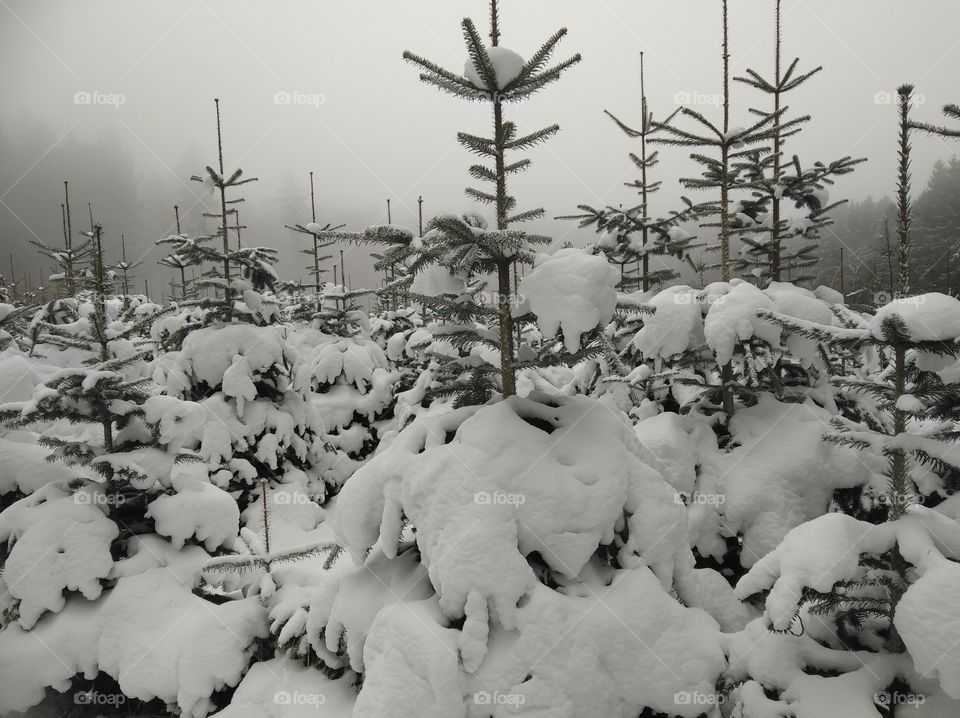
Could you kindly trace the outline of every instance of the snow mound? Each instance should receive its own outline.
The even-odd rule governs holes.
[[[770,344],[775,347],[779,346],[780,328],[765,321],[757,316],[757,309],[773,309],[773,300],[753,285],[745,282],[731,284],[728,292],[715,298],[711,303],[704,322],[704,331],[706,342],[715,353],[718,365],[723,366],[731,361],[737,342],[750,340],[755,337]]]
[[[239,510],[235,499],[221,489],[208,482],[205,469],[201,465],[189,464],[175,467],[171,484],[176,493],[172,495],[162,495],[149,504],[146,515],[155,519],[157,533],[170,538],[173,545],[179,550],[187,539],[193,536],[203,543],[208,551],[214,551],[226,541],[236,536],[239,529]]]
[[[537,315],[538,324],[545,338],[552,339],[562,328],[566,351],[573,354],[579,349],[581,335],[609,322],[615,310],[617,299],[616,286],[619,281],[619,274],[607,261],[604,255],[574,248],[564,248],[550,256],[542,256],[532,271],[524,277],[519,286],[518,294],[529,302],[530,310]]]
[[[175,707],[187,718],[204,718],[212,708],[211,695],[225,686],[236,685],[247,668],[255,639],[266,635],[263,609],[255,598],[215,605],[190,593],[192,584],[183,585],[173,571],[161,567],[119,580],[116,586],[95,604],[72,598],[64,609],[27,632],[13,624],[0,633],[0,713],[21,712],[41,702],[46,687],[66,690],[76,673],[92,680],[101,670],[115,679],[124,695],[146,701],[158,698]],[[49,645],[56,647],[57,660],[51,660]]]
[[[671,715],[693,718],[704,711],[698,700],[684,703],[683,696],[715,696],[715,684],[726,665],[720,643],[717,623],[701,610],[686,608],[664,591],[654,575],[644,568],[618,573],[611,585],[584,597],[567,597],[539,585],[518,616],[518,637],[512,653],[534,663],[523,668],[531,676],[519,675],[517,683],[500,691],[523,709],[519,712],[532,715],[637,717],[645,707]],[[492,689],[481,682],[481,689]]]
[[[18,490],[28,495],[46,484],[58,481],[68,481],[76,476],[73,470],[61,463],[51,463],[45,460],[51,451],[37,444],[37,436],[31,432],[21,431],[7,431],[0,438],[0,495]]]
[[[925,677],[939,676],[941,687],[950,697],[960,700],[960,610],[956,600],[960,593],[960,565],[946,560],[939,560],[908,589],[897,606],[895,624],[914,662],[916,669]]]
[[[451,619],[466,618],[464,634],[481,635],[490,619],[508,628],[516,625],[517,604],[537,583],[526,557],[536,553],[555,573],[574,578],[601,544],[612,544],[617,533],[628,529],[629,536],[620,549],[624,563],[650,566],[665,585],[671,584],[679,550],[688,554],[683,508],[674,501],[674,491],[639,458],[640,449],[628,424],[606,403],[579,397],[533,397],[515,398],[483,407],[468,407],[440,416],[421,416],[350,479],[339,496],[332,529],[357,562],[362,564],[369,548],[378,542],[388,557],[396,555],[405,516],[416,528],[416,540],[444,614]],[[484,654],[482,644],[466,661],[475,665]]]
[[[893,316],[899,316],[906,326],[911,341],[951,341],[960,337],[960,300],[940,293],[929,293],[917,296],[897,299],[878,309],[869,326],[872,335],[879,339],[886,339],[883,324],[884,320]]]
[[[730,422],[731,432],[738,446],[727,453],[706,455],[704,472],[714,477],[714,488],[724,499],[717,507],[727,528],[744,536],[740,558],[742,566],[749,567],[777,546],[789,530],[828,511],[835,489],[854,487],[869,482],[871,474],[869,459],[849,448],[825,445],[821,437],[830,427],[831,413],[808,400],[804,403],[782,403],[768,395],[763,395],[755,406],[739,410]]]
[[[346,680],[330,680],[316,669],[304,666],[292,658],[280,657],[254,664],[239,684],[228,707],[215,714],[216,718],[351,718],[357,695]]]
[[[457,649],[457,631],[445,627],[446,620],[434,597],[426,600],[395,603],[379,613],[370,631],[364,651],[366,670],[363,688],[358,697],[352,718],[382,718],[399,715],[423,718],[461,718],[465,717],[464,692],[464,678],[460,668]]]
[[[794,318],[828,326],[832,325],[834,318],[828,304],[816,296],[814,292],[783,282],[771,282],[764,293],[773,300],[775,312]],[[806,367],[810,367],[819,361],[818,341],[803,337],[795,333],[790,333],[783,342],[788,351]]]
[[[110,545],[119,533],[117,526],[107,518],[98,506],[102,494],[84,491],[69,495],[50,485],[17,502],[0,514],[0,541],[14,542],[3,568],[2,581],[10,595],[19,600],[19,625],[29,630],[46,611],[59,612],[65,607],[64,591],[79,591],[88,601],[98,598],[102,592],[101,579],[107,578],[114,564]]]
[[[198,329],[190,333],[184,341],[182,349],[173,368],[166,378],[168,393],[182,396],[190,387],[192,382],[197,383],[201,382],[212,388],[220,386],[224,380],[224,376],[238,357],[244,359],[243,372],[235,370],[237,380],[241,380],[241,374],[261,374],[276,365],[284,365],[286,358],[284,354],[285,342],[276,327],[259,327],[247,324],[229,324],[224,326]]]
[[[444,266],[436,264],[425,268],[415,276],[409,291],[414,294],[430,297],[437,297],[445,295],[460,295],[466,291],[466,285],[462,277],[453,274]]]
[[[501,46],[485,48],[493,66],[497,82],[497,88],[488,87],[481,72],[472,59],[468,59],[465,65],[465,77],[476,87],[490,90],[495,89],[501,90],[514,81],[519,75],[526,62],[518,53]]]
[[[318,332],[301,348],[309,348],[309,357],[298,369],[296,379],[297,386],[303,388],[311,385],[317,390],[322,390],[327,385],[332,385],[342,376],[344,382],[355,386],[360,393],[365,393],[374,382],[374,375],[377,370],[389,371],[390,367],[389,362],[382,348],[371,340],[362,338],[346,338],[323,335]]]
[[[643,326],[633,339],[634,346],[647,359],[662,358],[666,359],[684,352],[690,347],[703,343],[703,325],[700,305],[694,290],[683,286],[676,286],[663,291],[654,296],[648,303],[656,309],[654,315],[643,315]]]

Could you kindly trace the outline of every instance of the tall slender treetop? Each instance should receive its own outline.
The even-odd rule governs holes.
[[[566,28],[560,29],[549,38],[529,60],[524,61],[515,53],[500,46],[500,30],[497,0],[491,0],[490,7],[491,21],[490,46],[485,45],[472,20],[465,17],[461,25],[469,58],[464,74],[458,74],[445,69],[433,62],[408,51],[404,51],[403,58],[423,69],[421,80],[453,95],[474,101],[489,101],[516,102],[526,98],[559,79],[562,72],[581,60],[580,53],[551,67],[550,60],[559,42],[568,33]]]

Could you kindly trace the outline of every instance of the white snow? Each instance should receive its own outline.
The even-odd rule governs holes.
[[[458,296],[466,291],[466,285],[462,277],[453,274],[445,267],[438,264],[428,266],[416,275],[410,287],[410,293],[431,297],[437,297],[445,295],[454,295]]]
[[[176,548],[182,547],[186,539],[193,537],[204,544],[208,551],[213,551],[237,534],[239,527],[239,510],[233,497],[207,480],[207,473],[202,465],[194,464],[177,465],[172,472],[171,486],[177,493],[170,495],[162,495],[149,504],[146,515],[155,519],[157,533],[170,538]]]
[[[768,296],[751,284],[744,282],[735,282],[730,285],[729,291],[715,298],[711,303],[704,322],[704,332],[707,343],[716,355],[717,364],[721,366],[726,365],[732,358],[737,342],[749,340],[755,337],[775,347],[779,345],[781,331],[779,327],[765,321],[757,316],[757,309],[773,309],[773,302]]]
[[[573,248],[559,250],[553,255],[540,257],[535,267],[520,282],[518,294],[528,300],[531,310],[537,315],[538,325],[545,338],[552,339],[562,328],[566,352],[575,353],[580,347],[580,336],[598,326],[606,324],[613,316],[617,300],[616,285],[619,281],[619,273],[608,263],[603,255]]]
[[[703,324],[700,304],[695,291],[686,286],[676,286],[663,291],[654,296],[648,303],[656,309],[653,315],[643,315],[643,328],[633,337],[633,344],[645,358],[667,358],[682,353],[692,346],[703,343]]]
[[[518,53],[502,46],[491,47],[487,46],[485,50],[492,63],[497,81],[497,87],[488,87],[484,80],[481,72],[472,59],[467,60],[465,66],[465,76],[474,86],[490,90],[503,89],[518,77],[526,62]]]
[[[215,605],[192,594],[173,571],[158,567],[120,580],[115,588],[94,605],[73,597],[62,611],[28,632],[14,625],[0,633],[0,712],[23,711],[39,703],[47,686],[67,690],[74,675],[79,673],[92,680],[100,670],[116,679],[125,695],[143,700],[158,698],[179,708],[187,718],[204,718],[211,710],[210,694],[227,685],[237,685],[246,668],[254,638],[266,636],[261,605],[254,599]],[[55,646],[57,660],[51,660],[49,647]]]
[[[895,616],[895,624],[919,672],[925,677],[938,677],[943,690],[954,699],[960,700],[960,607],[957,600],[960,595],[960,565],[940,558],[910,587],[898,604]]]
[[[878,309],[869,327],[874,337],[885,340],[883,321],[890,316],[899,316],[906,325],[910,339],[914,341],[953,341],[960,337],[960,300],[940,293],[930,293],[897,299]]]
[[[29,630],[46,611],[59,612],[65,607],[64,591],[78,591],[88,600],[98,599],[102,590],[101,580],[108,576],[113,566],[110,544],[119,534],[117,526],[105,516],[100,507],[102,494],[83,490],[71,495],[60,490],[54,485],[48,485],[16,503],[0,514],[0,541],[12,541],[13,545],[4,565],[2,581],[10,595],[20,600],[19,625]]]

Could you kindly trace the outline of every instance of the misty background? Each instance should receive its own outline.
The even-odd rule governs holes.
[[[308,172],[315,172],[318,222],[344,223],[352,230],[386,222],[389,197],[393,222],[417,230],[417,198],[423,196],[425,221],[437,213],[485,210],[464,196],[471,156],[454,141],[459,130],[483,135],[490,123],[489,108],[457,100],[421,83],[401,55],[406,48],[459,73],[467,60],[458,22],[468,14],[486,32],[486,0],[364,0],[360,2],[181,0],[136,3],[119,0],[0,0],[0,274],[30,275],[34,287],[51,272],[29,240],[60,245],[63,180],[70,182],[74,230],[88,228],[87,202],[105,230],[111,263],[119,260],[120,234],[126,238],[128,260],[141,260],[136,288],[149,279],[152,299],[168,293],[169,272],[155,263],[165,253],[152,242],[175,232],[173,205],[179,205],[184,233],[211,232],[216,224],[201,217],[216,206],[215,196],[188,178],[217,163],[214,97],[221,98],[225,165],[261,180],[242,189],[243,244],[275,246],[280,250],[279,275],[285,279],[306,278],[305,238],[282,226],[310,221]],[[561,25],[570,28],[556,59],[580,52],[585,60],[533,100],[506,110],[524,133],[559,122],[561,135],[530,153],[534,167],[510,183],[521,210],[542,206],[550,217],[575,213],[577,204],[636,204],[634,193],[622,185],[637,174],[626,154],[636,148],[602,112],[606,108],[630,124],[640,124],[639,53],[645,51],[649,107],[660,120],[684,102],[720,122],[720,2],[613,0],[514,0],[502,3],[502,44],[528,57]],[[939,121],[941,104],[960,101],[956,75],[960,52],[960,2],[945,0],[908,3],[897,0],[784,0],[784,55],[787,63],[799,55],[801,71],[823,64],[824,71],[790,96],[791,115],[811,114],[814,120],[785,148],[808,164],[849,155],[870,160],[832,189],[832,199],[892,196],[895,187],[896,111],[891,99],[900,83],[915,83],[920,97],[916,118]],[[731,4],[731,69],[735,76],[750,68],[773,75],[773,0],[739,0]],[[678,178],[698,171],[684,150],[660,148],[662,189],[652,200],[652,215],[680,207]],[[915,195],[923,189],[936,161],[955,157],[960,144],[916,137],[913,169]],[[526,229],[582,245],[596,236],[572,222],[548,219]],[[345,248],[347,271],[354,288],[376,284],[367,248]],[[766,97],[734,82],[732,125],[746,124],[749,106],[765,107]]]

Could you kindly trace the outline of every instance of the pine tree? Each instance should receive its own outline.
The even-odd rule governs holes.
[[[912,127],[910,112],[913,102],[914,86],[904,85],[898,88],[898,109],[899,125],[898,148],[897,203],[897,245],[899,277],[897,291],[901,297],[906,297],[910,290],[910,235],[912,219],[911,188],[911,151],[910,134]]]
[[[121,277],[119,289],[125,305],[128,305],[130,300],[130,281],[133,270],[142,264],[142,262],[128,262],[126,257],[125,236],[121,233],[121,261],[111,266],[111,270],[119,272]]]
[[[802,118],[783,121],[784,108],[772,113],[764,113],[748,127],[731,127],[729,27],[728,20],[728,1],[722,0],[723,57],[723,103],[722,122],[715,124],[698,111],[683,107],[679,116],[691,118],[698,130],[684,130],[671,123],[657,123],[663,131],[649,141],[653,143],[715,151],[716,156],[709,156],[700,152],[691,155],[692,159],[704,169],[701,178],[685,178],[681,180],[686,189],[719,191],[719,200],[698,205],[701,215],[718,217],[716,221],[701,226],[718,228],[719,236],[720,268],[722,281],[729,281],[732,275],[731,238],[740,224],[734,212],[731,197],[735,191],[751,193],[761,190],[763,186],[758,177],[747,173],[743,162],[749,159],[753,150],[772,141],[777,137],[783,138],[793,133]]]
[[[153,323],[158,315],[154,313],[126,326],[110,320],[107,310],[108,277],[103,262],[102,228],[98,223],[90,235],[93,267],[89,277],[76,277],[78,285],[91,291],[92,311],[86,317],[70,324],[41,323],[40,341],[62,349],[79,350],[85,357],[82,368],[69,368],[60,371],[36,392],[32,401],[0,407],[0,421],[10,426],[28,426],[33,423],[67,418],[71,423],[97,425],[101,430],[101,441],[92,445],[86,437],[67,439],[51,436],[41,436],[40,443],[52,450],[51,457],[82,466],[91,466],[111,482],[130,476],[116,477],[110,462],[94,462],[100,455],[132,451],[144,445],[144,430],[127,431],[135,419],[143,418],[142,406],[150,394],[145,390],[146,379],[130,375],[126,370],[144,359],[149,352],[138,338],[144,327]],[[130,342],[139,348],[129,351]],[[115,490],[123,490],[124,486],[118,485]]]
[[[788,330],[842,349],[860,351],[871,346],[892,357],[891,365],[876,373],[836,377],[835,381],[846,393],[866,395],[874,401],[880,414],[867,425],[857,424],[839,416],[834,422],[834,430],[823,437],[830,443],[881,454],[888,459],[888,498],[891,521],[900,518],[915,500],[916,486],[910,475],[908,458],[912,458],[943,474],[951,470],[950,459],[942,442],[954,440],[956,434],[948,422],[937,428],[925,427],[921,437],[911,434],[912,422],[932,415],[931,408],[960,391],[960,384],[945,382],[936,374],[921,368],[927,357],[960,357],[960,342],[950,339],[926,337],[939,331],[937,310],[925,317],[922,310],[928,301],[942,307],[944,299],[960,309],[956,301],[943,295],[931,294],[895,301],[881,309],[871,325],[851,328],[829,326],[799,321],[772,311],[760,310],[758,314]],[[902,315],[900,308],[915,307],[909,322]]]
[[[821,71],[822,67],[797,74],[798,58],[794,59],[784,72],[782,65],[782,33],[781,0],[775,0],[775,42],[773,79],[767,79],[752,69],[747,69],[747,76],[733,79],[765,93],[772,99],[772,110],[751,110],[758,116],[772,120],[772,147],[753,150],[739,161],[741,174],[753,179],[752,198],[740,204],[740,225],[734,233],[747,245],[735,263],[738,271],[745,272],[762,284],[768,281],[781,281],[783,272],[788,271],[793,282],[810,280],[809,276],[794,276],[792,271],[811,267],[818,262],[814,254],[820,230],[831,223],[828,214],[844,202],[830,202],[826,191],[836,177],[851,173],[856,165],[866,160],[845,157],[827,164],[816,162],[811,169],[804,169],[796,155],[790,160],[785,157],[783,147],[787,139],[797,134],[811,118],[807,114],[785,124],[783,118],[788,109],[784,104],[785,97]],[[801,221],[792,221],[785,216],[785,202],[791,202],[805,214]],[[786,245],[787,239],[800,240],[792,249]]]
[[[306,224],[285,225],[285,227],[299,233],[309,235],[312,239],[312,246],[301,251],[311,258],[311,265],[307,267],[309,275],[313,277],[314,283],[314,304],[312,310],[314,315],[319,314],[321,310],[323,286],[321,280],[321,275],[325,270],[321,270],[321,263],[331,259],[331,255],[322,255],[321,250],[335,244],[338,233],[346,226],[342,224],[336,226],[329,222],[322,226],[317,223],[316,206],[314,184],[314,172],[309,172],[310,182],[311,222]],[[299,309],[295,309],[294,317],[305,318],[301,315],[309,308],[301,305]]]
[[[493,205],[496,212],[496,230],[484,233],[481,241],[464,224],[450,223],[440,229],[447,234],[449,243],[448,260],[460,267],[482,268],[496,274],[498,286],[498,309],[502,393],[505,398],[515,393],[514,338],[511,310],[511,271],[515,262],[531,261],[526,247],[534,240],[523,232],[510,229],[512,225],[541,218],[545,211],[537,209],[514,213],[518,202],[507,191],[508,177],[530,167],[530,159],[507,162],[508,153],[529,150],[560,132],[556,124],[524,136],[518,136],[516,124],[504,119],[504,105],[524,100],[558,80],[563,72],[580,61],[580,54],[552,66],[547,65],[558,43],[568,33],[565,28],[557,32],[526,62],[515,53],[500,46],[500,28],[497,0],[490,0],[490,47],[485,46],[471,18],[463,19],[462,27],[469,57],[464,75],[455,74],[420,56],[405,51],[404,58],[422,69],[421,80],[455,96],[472,101],[491,102],[493,111],[493,132],[490,138],[462,132],[457,135],[459,143],[474,154],[493,162],[494,168],[480,164],[471,166],[469,174],[479,181],[492,183],[495,188],[492,193],[471,188],[466,189],[468,196],[481,203]]]
[[[640,178],[625,185],[637,190],[640,196],[640,204],[628,209],[608,207],[599,210],[587,205],[578,206],[585,214],[559,218],[580,220],[580,227],[594,226],[597,232],[605,235],[598,244],[613,264],[620,265],[622,280],[620,287],[625,291],[636,289],[649,292],[653,283],[661,285],[680,276],[677,272],[667,269],[650,272],[650,256],[670,256],[689,262],[691,250],[700,246],[691,244],[694,238],[678,225],[697,218],[696,210],[688,199],[682,198],[686,208],[665,218],[651,218],[649,210],[649,197],[660,189],[661,182],[650,180],[649,173],[659,163],[658,152],[649,152],[648,141],[664,124],[671,121],[673,114],[661,123],[655,122],[647,104],[643,58],[641,52],[641,129],[633,129],[609,112],[605,112],[629,138],[639,139],[640,154],[631,153],[630,158],[641,174]],[[638,271],[632,271],[635,264]]]
[[[194,175],[191,180],[211,185],[218,192],[220,203],[220,212],[213,214],[205,213],[204,216],[217,218],[219,222],[216,236],[222,239],[222,252],[207,246],[203,248],[203,259],[214,262],[214,266],[202,283],[206,286],[214,286],[220,290],[222,299],[216,309],[217,315],[229,321],[233,311],[233,304],[238,288],[234,286],[231,276],[231,263],[238,260],[230,246],[230,231],[239,231],[239,226],[230,226],[230,218],[236,214],[235,204],[244,202],[243,198],[227,199],[228,191],[256,181],[257,178],[242,178],[243,172],[239,167],[228,177],[225,172],[219,99],[215,97],[217,127],[218,169],[207,165],[205,177]],[[222,266],[222,272],[217,266]]]

